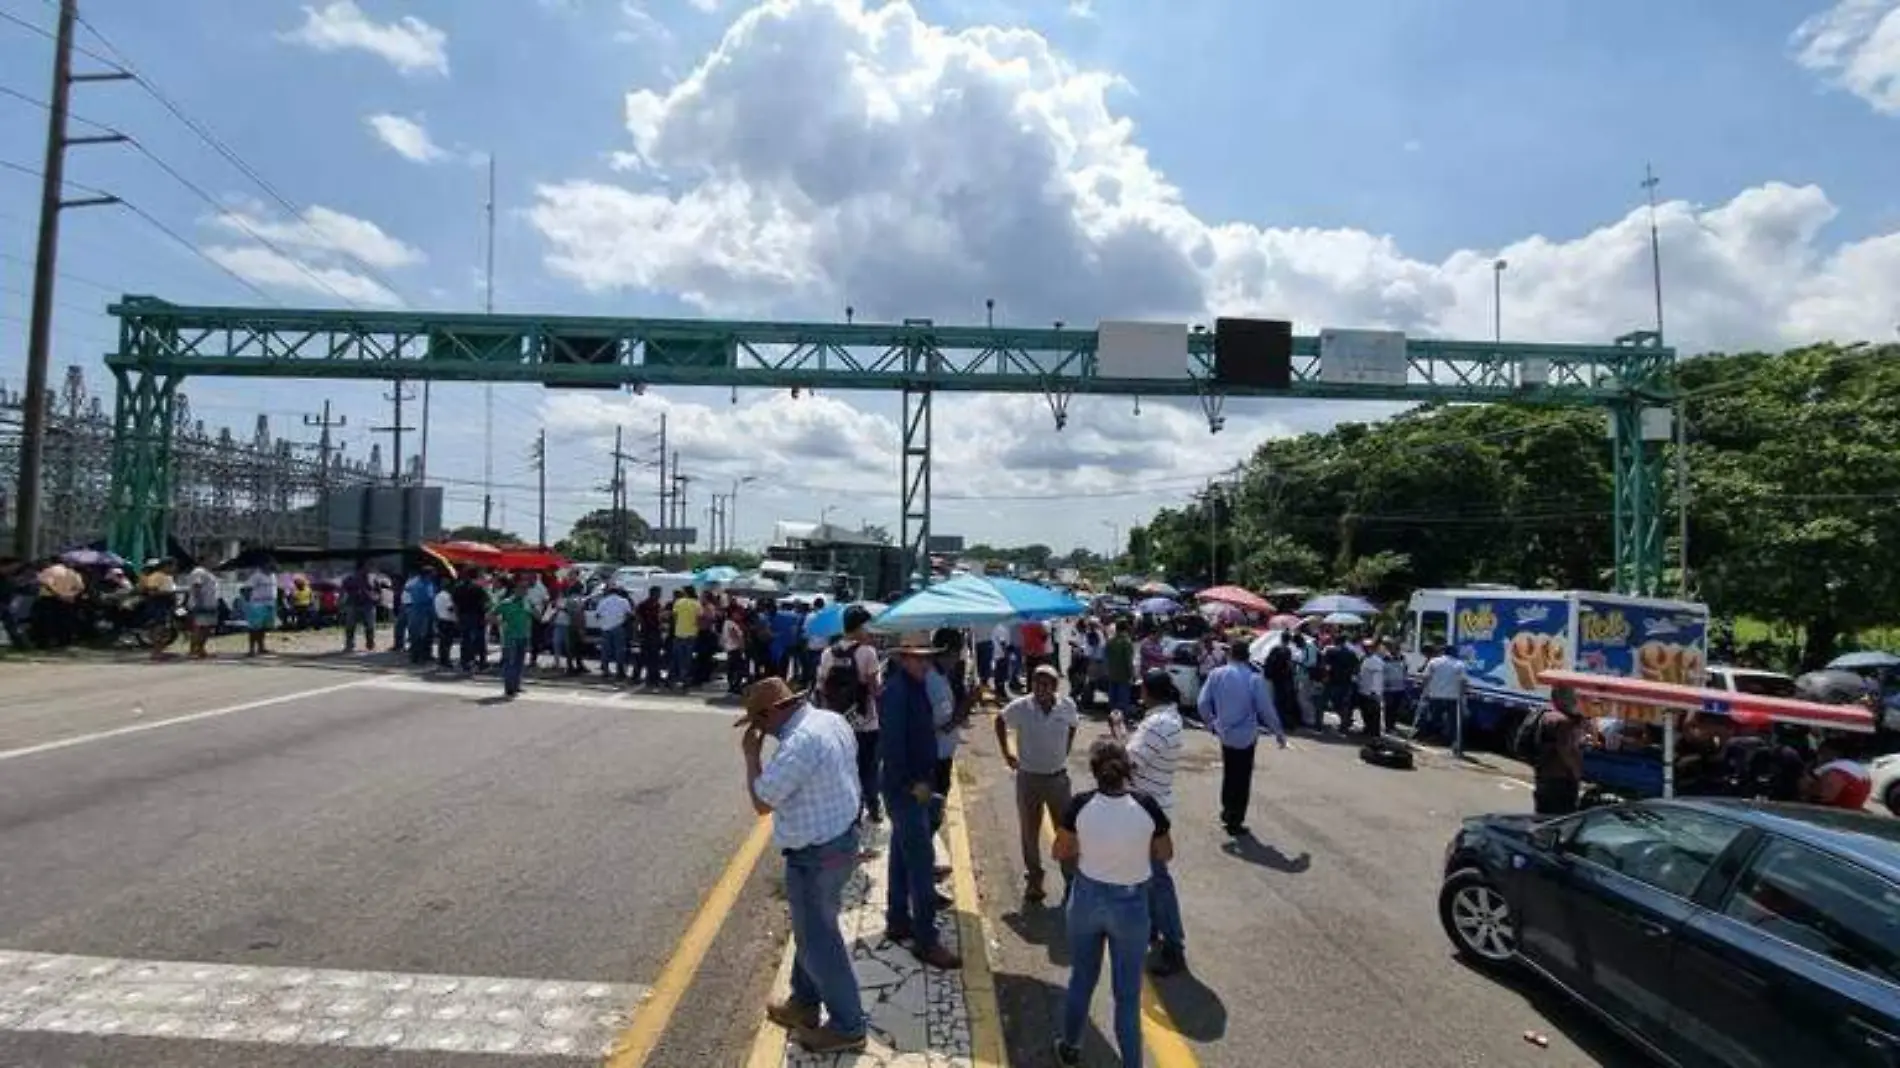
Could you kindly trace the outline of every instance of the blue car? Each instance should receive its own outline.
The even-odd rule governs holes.
[[[1522,813],[1469,818],[1449,844],[1439,899],[1440,921],[1460,956],[1482,968],[1528,970],[1583,1004],[1662,1063],[1690,1068],[1893,1068],[1900,1065],[1900,822],[1866,813],[1700,798],[1612,805],[1545,822]]]

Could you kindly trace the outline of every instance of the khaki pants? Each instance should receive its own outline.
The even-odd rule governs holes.
[[[1073,796],[1067,770],[1048,775],[1018,770],[1015,780],[1016,797],[1021,836],[1021,846],[1026,875],[1030,882],[1039,884],[1044,872],[1042,857],[1041,826],[1045,810],[1053,828]],[[1065,879],[1069,877],[1069,869],[1066,863],[1063,867]]]

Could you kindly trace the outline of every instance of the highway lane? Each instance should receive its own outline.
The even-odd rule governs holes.
[[[1416,772],[1390,771],[1357,760],[1357,745],[1300,736],[1285,753],[1263,740],[1249,822],[1254,839],[1234,842],[1218,826],[1219,753],[1213,738],[1196,730],[1177,778],[1175,870],[1185,917],[1191,973],[1152,983],[1174,1026],[1173,1053],[1150,1046],[1158,1068],[1245,1068],[1264,1063],[1300,1068],[1383,1063],[1422,1068],[1535,1063],[1543,1068],[1638,1065],[1644,1063],[1608,1030],[1537,986],[1482,975],[1454,960],[1434,912],[1444,848],[1459,818],[1490,810],[1528,811],[1531,795],[1520,783],[1428,758]],[[999,762],[987,717],[980,718],[963,755],[988,923],[993,937],[1003,1016],[1017,1068],[1054,1064],[1048,1038],[1058,1022],[1068,959],[1058,913],[1023,906],[1010,774]],[[1104,977],[1084,1049],[1108,1056],[1108,994]],[[1082,755],[1102,726],[1090,724],[1079,737],[1071,774],[1079,790],[1091,782]],[[1548,1037],[1547,1049],[1525,1041],[1526,1031]]]
[[[571,1063],[598,1044],[615,1036],[674,953],[679,936],[755,822],[742,800],[730,709],[700,701],[533,687],[527,700],[500,702],[496,687],[370,673],[220,663],[4,665],[0,758],[0,1064],[461,1064],[459,1049],[509,1049],[504,1063]],[[745,1043],[783,932],[762,866],[752,876],[650,1065],[718,1063]],[[176,1000],[158,1025],[150,1000]],[[164,720],[238,707],[239,711],[165,724]]]

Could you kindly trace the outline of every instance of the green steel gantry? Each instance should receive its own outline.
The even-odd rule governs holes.
[[[1284,389],[1230,386],[1214,380],[1214,334],[1197,328],[1187,337],[1187,374],[1171,379],[1105,377],[1097,372],[1097,332],[1084,329],[941,326],[924,319],[894,324],[807,323],[180,306],[150,296],[127,296],[108,310],[119,319],[119,347],[105,359],[117,382],[110,541],[115,552],[136,561],[165,545],[170,504],[174,399],[186,376],[517,383],[562,387],[690,386],[898,391],[902,394],[901,543],[909,572],[925,561],[930,536],[932,397],[942,391],[1033,393],[1045,396],[1058,429],[1066,423],[1069,400],[1077,393],[1196,397],[1215,432],[1228,396],[1442,402],[1517,402],[1602,408],[1608,412],[1613,463],[1616,585],[1626,593],[1656,593],[1663,566],[1661,434],[1645,433],[1645,412],[1670,404],[1672,353],[1653,332],[1635,332],[1610,345],[1554,345],[1407,339],[1405,384],[1328,381],[1321,373],[1319,337],[1294,337],[1291,385]]]

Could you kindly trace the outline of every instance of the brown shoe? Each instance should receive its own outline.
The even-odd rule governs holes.
[[[792,1037],[798,1045],[810,1053],[820,1055],[856,1052],[865,1049],[867,1042],[865,1035],[847,1035],[827,1027],[812,1027],[800,1029]]]
[[[769,1004],[766,1009],[766,1017],[773,1023],[789,1031],[796,1032],[801,1030],[818,1028],[821,1021],[820,1007],[813,1005],[807,1005],[788,998],[782,1002]]]
[[[960,970],[963,962],[959,956],[938,943],[931,946],[928,950],[920,951],[913,948],[913,955],[921,962],[928,966],[942,970]]]

